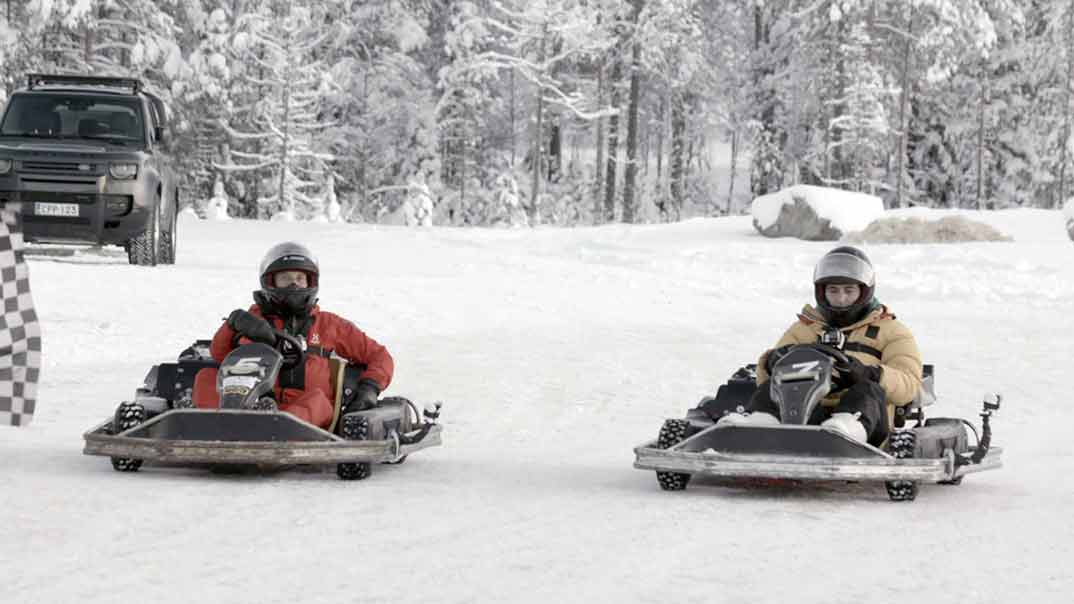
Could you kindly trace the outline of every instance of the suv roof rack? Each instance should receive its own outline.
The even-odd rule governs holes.
[[[36,87],[60,84],[83,86],[94,86],[130,89],[132,93],[137,94],[142,90],[142,85],[139,79],[131,78],[73,75],[61,75],[30,73],[27,77],[28,89],[32,90]]]

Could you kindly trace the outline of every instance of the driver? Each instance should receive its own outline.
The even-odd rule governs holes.
[[[254,292],[255,304],[248,309],[234,309],[214,336],[210,348],[211,356],[219,363],[238,346],[249,341],[259,341],[273,346],[276,339],[271,328],[285,332],[308,344],[305,353],[305,363],[282,367],[274,392],[279,408],[321,428],[330,427],[334,414],[334,394],[331,387],[329,358],[333,352],[350,363],[366,366],[354,394],[348,401],[344,413],[374,407],[380,392],[391,383],[395,363],[386,348],[368,336],[348,320],[319,308],[316,297],[319,283],[319,265],[309,249],[299,243],[283,242],[270,248],[260,263],[260,289]],[[203,369],[196,377],[193,397],[198,408],[218,408],[220,396],[216,390],[217,369]]]
[[[865,253],[855,247],[843,246],[832,250],[822,257],[815,268],[813,277],[816,308],[806,305],[793,325],[786,331],[773,348],[762,353],[757,365],[757,388],[748,405],[746,414],[729,414],[720,420],[727,423],[765,425],[780,423],[778,407],[770,396],[769,377],[773,364],[794,345],[818,343],[826,333],[826,341],[837,340],[845,343],[842,348],[849,360],[849,365],[834,373],[832,391],[810,419],[811,423],[834,427],[858,441],[880,446],[888,437],[894,417],[894,408],[914,401],[922,384],[922,364],[920,352],[911,331],[896,319],[894,314],[874,297],[875,276],[873,267]]]

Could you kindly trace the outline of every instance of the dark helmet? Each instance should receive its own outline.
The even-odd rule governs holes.
[[[291,316],[308,313],[316,303],[319,283],[319,266],[316,259],[307,247],[295,242],[284,242],[271,247],[260,262],[260,290],[254,292],[254,298],[264,314]],[[280,288],[275,286],[274,277],[275,273],[289,270],[299,270],[306,273],[308,287],[302,288],[292,286]]]
[[[874,306],[875,282],[875,272],[871,262],[863,251],[851,246],[842,246],[834,249],[823,256],[815,267],[813,279],[815,296],[818,309],[830,325],[837,327],[845,327],[862,319]],[[862,290],[860,296],[852,305],[845,307],[831,307],[825,295],[825,287],[829,284],[858,284]]]

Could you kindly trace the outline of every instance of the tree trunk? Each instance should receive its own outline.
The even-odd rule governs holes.
[[[558,118],[550,127],[547,168],[547,181],[552,182],[557,181],[562,168],[562,130]]]
[[[756,152],[753,157],[751,173],[751,191],[754,196],[763,195],[778,187],[782,179],[783,164],[781,155],[776,149],[781,147],[783,135],[776,124],[775,97],[770,85],[765,81],[773,69],[768,66],[762,65],[754,70],[753,79],[757,96],[756,103],[760,134]],[[754,48],[756,56],[761,57],[760,49],[769,42],[769,30],[764,19],[765,3],[757,2],[754,6]]]
[[[516,95],[515,72],[514,67],[510,71],[510,143],[511,147],[510,158],[510,167],[513,169],[516,163],[516,150],[517,146],[516,119],[515,109],[516,105]]]
[[[540,186],[540,176],[542,163],[543,93],[539,85],[537,91],[536,124],[536,131],[533,137],[533,167],[531,189],[531,197],[529,207],[529,212],[531,220],[536,215],[537,209],[538,197]]]
[[[669,174],[672,205],[679,210],[680,215],[684,202],[684,176],[686,141],[685,143],[686,121],[685,101],[682,93],[678,93],[673,96],[671,107],[671,148],[669,162]]]
[[[533,168],[530,203],[528,208],[531,221],[536,217],[540,182],[540,175],[542,163],[543,91],[538,83],[536,92],[537,96],[536,119],[536,130],[533,137]],[[548,26],[546,22],[543,29],[539,48],[538,63],[542,63],[544,60]]]
[[[1057,208],[1062,207],[1066,199],[1066,169],[1071,142],[1071,114],[1074,113],[1074,109],[1071,105],[1071,98],[1074,91],[1074,0],[1071,0],[1068,14],[1067,41],[1067,72],[1063,134],[1061,140],[1059,186],[1059,195],[1053,207]]]
[[[657,128],[656,157],[656,179],[659,184],[663,176],[663,155],[664,133],[664,126],[666,107],[666,100],[662,96],[658,110],[659,127]],[[662,189],[658,186],[658,190],[662,193]]]
[[[847,39],[847,20],[844,18],[835,23],[835,39],[838,43],[829,45],[829,63],[834,65],[835,78],[836,84],[835,89],[839,98],[833,103],[829,100],[826,104],[831,108],[832,114],[828,120],[828,124],[842,124],[841,118],[847,114],[846,100],[850,85],[847,73],[846,56],[841,50]],[[844,139],[842,126],[826,128],[829,140],[826,146],[826,160],[830,159],[826,173],[826,178],[830,181],[838,182],[841,186],[846,187],[851,172],[846,164],[847,158],[843,148]]]
[[[598,117],[596,127],[596,159],[594,172],[593,187],[594,210],[593,219],[594,224],[601,223],[603,215],[602,204],[603,199],[602,194],[602,169],[604,165],[604,117]],[[598,107],[603,108],[604,104],[604,60],[602,56],[597,71],[597,85]]]
[[[616,112],[609,118],[608,135],[608,156],[606,161],[604,217],[606,222],[611,222],[615,220],[615,201],[617,165],[619,116]],[[614,57],[609,85],[611,89],[610,98],[611,106],[618,111],[619,105],[619,82],[621,78],[621,63],[618,57]]]
[[[906,116],[909,99],[909,67],[912,45],[913,5],[908,3],[908,7],[906,39],[903,56],[901,81],[902,89],[900,95],[899,113],[898,117],[899,129],[899,146],[897,154],[895,208],[903,208],[903,187],[905,162],[907,151],[907,132],[908,128]]]
[[[640,45],[635,34],[632,41],[632,50],[630,84],[627,119],[626,159],[623,194],[623,212],[622,221],[626,223],[634,223],[636,213],[636,195],[638,122]],[[642,7],[643,0],[634,0],[633,24],[636,28]]]
[[[282,206],[285,202],[293,218],[294,216],[294,199],[287,194],[286,185],[287,185],[286,178],[289,167],[289,143],[290,96],[290,86],[281,86],[282,90],[282,95],[283,117],[281,127],[282,140],[281,138],[278,194]]]
[[[729,173],[730,171],[729,180],[728,197],[726,213],[730,215],[733,209],[734,193],[734,188],[736,176],[737,159],[738,151],[738,134],[737,130],[733,130],[731,134],[731,151]]]
[[[83,60],[86,66],[92,70],[92,61],[94,41],[94,29],[88,24],[83,26]]]
[[[987,79],[987,70],[986,66],[982,66],[982,76],[979,105],[978,120],[978,135],[976,155],[977,175],[977,186],[975,204],[976,209],[981,210],[983,182],[983,164],[984,142],[985,114]]]

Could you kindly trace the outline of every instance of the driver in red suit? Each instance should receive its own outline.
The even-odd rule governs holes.
[[[319,280],[319,268],[316,259],[305,246],[290,241],[271,247],[260,264],[260,289],[254,292],[255,304],[248,309],[235,309],[213,337],[210,349],[213,358],[219,363],[239,345],[251,341],[275,344],[274,327],[307,343],[305,363],[281,370],[274,392],[279,409],[322,428],[329,428],[334,415],[334,394],[331,387],[329,358],[333,352],[350,363],[366,366],[355,393],[346,403],[343,413],[369,408],[375,405],[380,392],[390,384],[394,369],[393,359],[385,347],[368,336],[348,320],[319,308],[316,303]],[[203,369],[196,377],[193,394],[195,405],[200,408],[218,408],[220,396],[216,390],[217,369]]]

